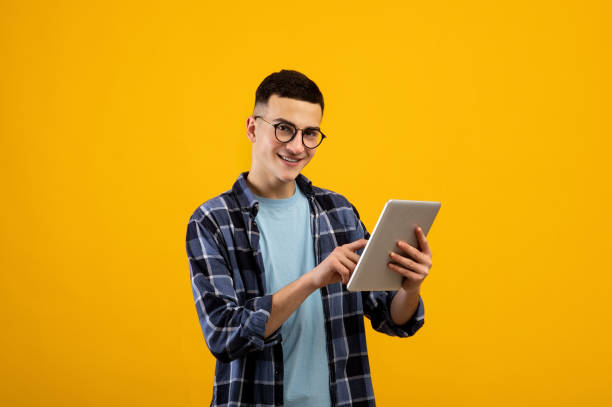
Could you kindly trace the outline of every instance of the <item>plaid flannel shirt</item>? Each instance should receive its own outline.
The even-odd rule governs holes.
[[[246,184],[247,172],[240,174],[232,189],[206,202],[196,209],[188,223],[186,244],[195,306],[206,344],[217,360],[211,406],[278,406],[283,404],[283,356],[280,329],[265,339],[265,326],[271,310],[272,294],[266,294],[263,262],[259,242],[259,234],[255,221],[259,203]],[[421,298],[416,312],[406,324],[399,326],[392,321],[390,307],[394,292],[349,292],[340,282],[321,288],[330,378],[329,388],[333,406],[375,406],[367,349],[363,315],[368,316],[375,330],[394,336],[405,337],[412,336],[424,323],[424,306]],[[298,186],[309,199],[316,264],[320,264],[337,246],[370,237],[354,206],[344,197],[331,191],[315,187],[301,173],[296,180]]]

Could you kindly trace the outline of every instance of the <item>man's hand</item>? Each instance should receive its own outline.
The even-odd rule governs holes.
[[[398,241],[397,246],[405,255],[390,253],[390,261],[388,265],[389,268],[405,277],[402,285],[402,289],[410,293],[419,292],[421,284],[428,275],[432,265],[431,259],[432,253],[430,249],[424,233],[420,227],[416,227],[415,232],[421,251],[403,241]]]
[[[347,284],[358,261],[360,256],[354,251],[364,248],[367,243],[367,239],[361,239],[351,243],[336,247],[325,260],[324,260],[310,272],[311,282],[317,289],[340,281],[344,284]]]
[[[355,251],[365,247],[367,240],[362,239],[351,243],[337,247],[334,250],[326,259],[313,269],[299,278],[273,294],[272,299],[272,308],[266,326],[264,338],[267,338],[279,328],[313,291],[327,285],[340,281],[347,283],[360,257]]]

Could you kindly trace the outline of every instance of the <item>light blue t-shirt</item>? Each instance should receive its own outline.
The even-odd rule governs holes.
[[[300,306],[281,327],[284,364],[284,405],[291,407],[330,406],[329,372],[323,309],[320,291],[316,290]],[[269,199],[256,196],[259,203],[259,209],[255,219],[260,232],[260,245],[263,259],[267,294],[272,294],[299,278],[303,274],[315,267],[314,249],[310,221],[310,212],[308,200],[296,184],[294,196],[286,199]]]

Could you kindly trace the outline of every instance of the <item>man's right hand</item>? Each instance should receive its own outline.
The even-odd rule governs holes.
[[[360,239],[360,240],[341,246],[335,248],[326,259],[317,266],[294,281],[276,292],[272,296],[272,306],[269,318],[266,324],[264,338],[267,338],[278,329],[303,302],[315,290],[333,283],[341,281],[345,284],[348,283],[350,277],[360,257],[355,251],[365,247],[367,243],[367,239]]]
[[[336,247],[325,260],[309,272],[312,283],[317,289],[340,281],[344,284],[347,284],[360,257],[355,251],[364,248],[367,243],[367,239],[361,239],[351,243]]]

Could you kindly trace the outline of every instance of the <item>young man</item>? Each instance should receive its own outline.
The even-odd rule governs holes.
[[[202,204],[188,221],[187,250],[196,309],[207,345],[217,359],[212,406],[372,406],[374,401],[365,337],[363,315],[368,316],[375,330],[400,337],[412,336],[424,323],[424,308],[420,293],[421,284],[431,268],[431,251],[421,229],[415,230],[421,250],[401,241],[397,244],[404,254],[389,258],[389,267],[405,277],[402,288],[396,292],[347,292],[346,285],[369,235],[354,206],[344,197],[331,191],[315,187],[300,172],[309,163],[325,137],[319,128],[325,103],[317,85],[300,72],[283,70],[267,77],[258,87],[253,115],[246,120],[247,137],[252,144],[252,168],[239,176],[232,189]]]

